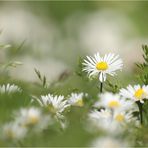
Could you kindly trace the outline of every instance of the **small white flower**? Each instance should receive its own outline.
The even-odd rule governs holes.
[[[126,89],[122,88],[120,91],[120,95],[121,95],[126,98],[130,99],[135,102],[136,101],[141,101],[139,102],[144,103],[144,99],[148,99],[148,86],[144,85],[142,87],[139,85],[134,85],[133,88],[130,84]]]
[[[84,101],[83,100],[84,96],[86,96],[86,94],[82,93],[71,93],[71,95],[69,97],[68,102],[70,105],[82,107],[84,105]]]
[[[100,130],[104,129],[103,130],[109,133],[111,133],[115,135],[120,133],[126,129],[127,125],[132,123],[133,125],[138,126],[139,122],[137,118],[133,116],[133,110],[132,110],[129,112],[116,110],[102,109],[100,111],[96,110],[90,112],[88,116],[89,125],[92,126],[91,130],[97,131],[97,129]]]
[[[126,142],[118,140],[117,138],[115,139],[111,137],[100,137],[102,138],[98,138],[96,139],[92,142],[90,147],[92,148],[96,147],[97,148],[119,148],[128,147],[128,144]]]
[[[29,108],[24,108],[20,109],[20,111],[16,113],[16,118],[15,118],[18,123],[23,126],[30,127],[35,127],[34,129],[38,131],[39,131],[46,128],[48,125],[52,123],[52,120],[50,116],[44,115],[40,109],[33,107]]]
[[[24,138],[25,138],[25,137],[27,133],[27,128],[19,125],[17,122],[12,122],[5,124],[2,129],[2,134],[4,139],[15,140],[20,140]]]
[[[21,88],[20,89],[17,85],[13,84],[9,84],[9,83],[5,85],[1,85],[0,88],[0,93],[4,94],[2,93],[7,93],[10,94],[8,93],[21,92],[22,91]]]
[[[54,96],[50,94],[49,94],[45,96],[41,96],[41,99],[37,99],[37,100],[42,107],[44,107],[48,108],[50,112],[55,114],[59,116],[60,116],[63,111],[69,106],[70,106],[67,101],[67,100],[64,99],[64,96],[61,95],[59,96],[56,95]]]
[[[129,112],[123,111],[115,110],[113,114],[113,121],[116,122],[117,122],[121,124],[126,126],[126,123],[134,123],[132,124],[138,125],[139,123],[138,119],[135,117],[133,115],[134,110],[128,111]]]
[[[92,118],[96,119],[100,119],[103,118],[101,119],[105,118],[103,119],[107,118],[105,119],[111,118],[111,111],[106,109],[107,110],[102,109],[99,111],[95,110],[90,112],[89,117]]]
[[[111,109],[126,110],[126,109],[129,110],[135,108],[134,104],[135,105],[132,101],[128,100],[125,100],[127,99],[121,97],[119,94],[115,94],[107,92],[105,93],[100,95],[100,100],[97,101],[94,106],[97,107],[103,107]]]
[[[89,130],[91,132],[95,132],[99,130],[103,130],[108,132],[112,132],[111,133],[115,131],[116,129],[116,125],[115,127],[112,123],[112,115],[110,110],[106,109],[104,109],[106,110],[102,109],[99,111],[95,110],[90,112],[88,116],[88,125],[87,130]],[[117,133],[120,131],[118,130],[119,131],[115,133]]]
[[[123,63],[121,59],[120,59],[118,55],[112,54],[113,53],[105,54],[104,58],[103,56],[102,58],[99,53],[97,53],[93,56],[95,57],[89,57],[88,55],[86,60],[85,58],[83,65],[85,66],[83,70],[84,71],[86,71],[88,73],[89,77],[99,75],[99,80],[102,82],[106,81],[106,75],[108,74],[112,76],[113,76],[117,73],[114,71],[120,70],[122,69]]]

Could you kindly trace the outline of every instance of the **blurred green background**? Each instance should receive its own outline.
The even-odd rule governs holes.
[[[34,80],[32,70],[33,66],[38,68],[44,73],[49,75],[50,80],[56,79],[63,70],[67,69],[74,69],[77,65],[78,58],[87,54],[92,54],[99,51],[103,54],[110,52],[114,52],[118,54],[123,58],[125,65],[124,69],[131,72],[134,68],[133,63],[142,59],[141,45],[147,43],[148,37],[147,24],[148,26],[147,11],[148,2],[117,2],[113,1],[109,2],[85,1],[46,1],[44,2],[0,2],[0,16],[1,42],[11,44],[13,48],[5,53],[2,54],[2,59],[18,56],[19,60],[25,63],[24,68],[19,68],[17,72],[13,71],[11,73],[12,76],[17,75],[18,78],[28,80]],[[28,71],[28,76],[24,75],[20,76],[19,73],[24,69]],[[50,73],[43,65],[45,64],[51,68]],[[16,52],[16,48],[22,49],[18,52]],[[134,56],[130,56],[129,52]]]

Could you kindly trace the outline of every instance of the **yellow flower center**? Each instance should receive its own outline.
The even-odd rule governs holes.
[[[114,108],[121,106],[120,105],[118,101],[112,100],[114,101],[110,101],[108,105],[109,107]]]
[[[139,101],[145,93],[143,89],[141,88],[137,90],[134,95]]]
[[[82,107],[84,104],[83,100],[81,99],[80,99],[74,104],[77,106],[78,106]]]
[[[124,115],[120,114],[118,114],[115,118],[116,121],[120,122],[124,121]]]
[[[108,64],[105,62],[99,62],[96,64],[96,68],[99,70],[103,70],[103,71],[108,69]]]
[[[33,116],[29,117],[29,123],[31,124],[35,124],[39,122],[39,118],[36,116]]]

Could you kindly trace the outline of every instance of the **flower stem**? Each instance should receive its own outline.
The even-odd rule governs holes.
[[[101,82],[100,85],[100,93],[104,92],[103,91],[103,82]]]
[[[143,105],[144,104],[140,103],[140,101],[137,102],[137,104],[139,109],[140,117],[140,121],[142,125],[143,121],[143,107],[142,109]]]

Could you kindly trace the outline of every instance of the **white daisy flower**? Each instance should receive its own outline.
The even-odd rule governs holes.
[[[90,112],[89,117],[91,118],[98,119],[105,118],[103,119],[107,118],[111,118],[112,115],[110,110],[106,109],[105,110],[103,109],[99,110],[101,111],[95,110]]]
[[[126,126],[129,122],[129,124],[133,123],[136,127],[139,123],[138,119],[133,116],[133,112],[132,111],[128,112],[122,111],[112,111],[108,109],[102,109],[99,111],[95,110],[90,112],[89,115],[88,122],[89,120],[89,125],[92,126],[91,130],[97,131],[98,128],[98,130],[102,130],[102,129],[107,132],[111,133],[115,135],[116,134],[118,134],[125,130],[127,126]]]
[[[2,134],[4,139],[15,140],[20,140],[24,138],[25,138],[26,134],[27,136],[27,131],[28,131],[26,127],[21,126],[16,122],[12,122],[5,124],[2,129]]]
[[[13,84],[9,84],[9,83],[5,85],[0,85],[0,93],[5,94],[3,93],[7,93],[10,94],[8,93],[21,92],[22,91],[21,88],[20,89],[17,85]]]
[[[118,94],[115,94],[108,92],[105,93],[100,95],[100,100],[97,101],[94,105],[94,107],[103,107],[111,109],[125,110],[129,110],[135,108],[136,108],[136,107],[133,101],[127,100],[123,98]]]
[[[120,91],[120,95],[121,95],[126,98],[130,99],[134,101],[141,101],[139,102],[144,103],[144,99],[148,99],[148,86],[147,85],[143,85],[142,87],[139,85],[134,85],[133,88],[130,84],[126,89],[122,88]]]
[[[87,94],[81,93],[71,93],[71,95],[69,97],[68,102],[70,105],[82,107],[84,105],[84,101],[83,100],[84,96],[88,95]]]
[[[116,126],[115,127],[112,123],[112,114],[110,110],[106,109],[104,109],[106,110],[102,109],[99,111],[95,110],[90,112],[88,116],[88,127],[86,129],[91,132],[95,132],[99,130],[103,130],[109,132],[111,132],[111,134],[114,130],[115,132]],[[119,133],[119,130],[118,131]]]
[[[89,57],[88,55],[86,60],[85,58],[83,65],[85,66],[83,70],[84,71],[86,71],[88,73],[89,77],[97,75],[99,75],[99,80],[102,82],[106,81],[106,75],[108,74],[112,76],[113,76],[117,73],[114,71],[120,70],[122,69],[123,63],[121,59],[120,59],[118,55],[112,54],[113,53],[105,54],[104,58],[103,56],[102,58],[99,53],[97,53],[93,56],[95,57]]]
[[[56,95],[54,96],[50,94],[49,94],[45,96],[41,96],[41,99],[37,99],[37,100],[42,107],[44,107],[48,108],[50,112],[59,116],[60,116],[63,111],[68,107],[70,106],[67,101],[67,100],[64,99],[64,96],[61,95],[59,96]]]
[[[133,116],[133,114],[134,110],[128,111],[129,112],[123,111],[121,111],[115,110],[113,114],[113,121],[116,122],[117,122],[123,125],[126,125],[126,123],[134,123],[135,125],[139,125],[139,122],[137,118]]]
[[[128,144],[126,142],[116,139],[118,138],[115,139],[111,137],[100,137],[102,138],[98,138],[93,141],[90,146],[90,148],[95,148],[93,147],[100,148],[119,148],[128,147]]]
[[[23,126],[30,127],[34,127],[35,130],[39,131],[43,129],[47,128],[47,126],[53,122],[50,116],[48,114],[48,116],[43,114],[41,110],[35,107],[30,107],[32,108],[24,108],[20,109],[20,111],[16,113],[16,118],[15,118],[18,123]]]

